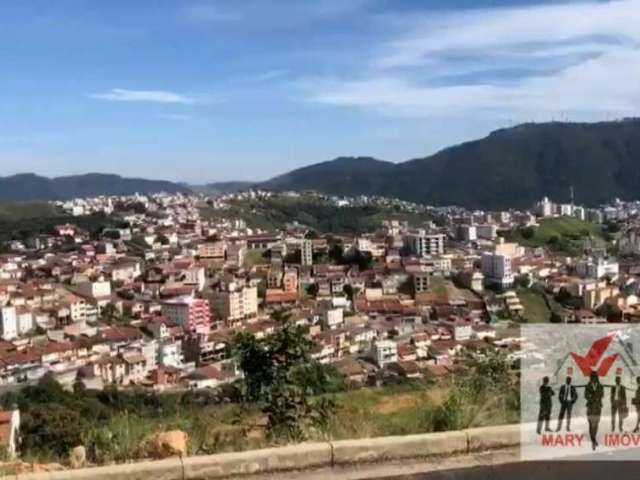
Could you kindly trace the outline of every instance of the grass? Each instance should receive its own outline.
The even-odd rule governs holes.
[[[535,248],[545,247],[557,253],[573,256],[579,254],[582,250],[582,241],[587,238],[591,238],[600,243],[605,243],[603,231],[599,225],[572,217],[557,217],[553,218],[541,219],[538,227],[527,227],[512,231],[506,234],[507,240],[516,241],[522,245]]]
[[[30,218],[43,217],[51,217],[57,215],[58,213],[54,205],[45,202],[33,201],[27,202],[0,202],[0,220],[12,221]]]
[[[556,235],[566,237],[572,237],[583,238],[589,236],[602,239],[602,229],[596,224],[578,219],[573,217],[559,217],[555,218],[544,219],[539,222],[540,224],[536,232],[536,236],[543,241],[548,241],[552,236]]]
[[[505,398],[500,387],[486,392],[469,390],[469,381],[456,373],[455,377],[433,380],[416,380],[378,388],[374,387],[341,392],[333,395],[337,408],[326,427],[305,432],[307,441],[322,441],[329,439],[367,438],[394,435],[404,435],[488,425],[509,423],[517,420],[517,411],[505,404]],[[208,403],[209,395],[198,396],[188,404],[176,402],[180,397],[173,394],[163,395],[156,400],[163,406],[140,404],[142,397],[113,396],[112,405],[118,405],[119,410],[101,421],[87,420],[81,436],[90,458],[98,464],[119,463],[148,457],[147,438],[154,433],[178,429],[186,432],[189,438],[189,455],[198,455],[263,448],[278,445],[280,440],[266,437],[264,416],[259,405]],[[35,461],[63,461],[67,457],[47,444],[41,446],[50,450],[44,451],[31,441],[31,448],[24,448],[23,459]],[[61,392],[60,402],[64,397],[75,405],[79,398],[74,394]],[[103,416],[108,412],[104,404],[98,403],[97,416]]]
[[[244,267],[249,269],[255,265],[262,265],[270,263],[269,259],[264,256],[265,250],[259,249],[248,250],[245,254],[244,259]]]
[[[546,302],[542,293],[532,289],[523,289],[516,292],[524,308],[524,318],[530,323],[546,323],[550,322],[551,316],[551,312]]]
[[[415,226],[432,219],[428,213],[405,211],[395,207],[377,206],[372,205],[339,207],[319,197],[302,195],[298,197],[278,196],[260,200],[239,200],[231,201],[228,209],[215,209],[211,207],[202,207],[199,212],[206,218],[213,219],[226,218],[230,219],[239,218],[245,221],[249,227],[267,230],[275,230],[283,227],[288,223],[298,222],[315,230],[330,233],[342,234],[369,231],[380,225],[383,220],[395,220],[406,221]]]

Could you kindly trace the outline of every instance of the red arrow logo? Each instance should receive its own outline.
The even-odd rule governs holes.
[[[584,376],[589,376],[592,370],[595,370],[600,377],[606,376],[611,367],[619,355],[618,353],[604,358],[597,369],[596,368],[605,351],[613,340],[613,336],[608,336],[596,340],[591,346],[585,357],[581,356],[571,351],[571,355],[582,372]]]

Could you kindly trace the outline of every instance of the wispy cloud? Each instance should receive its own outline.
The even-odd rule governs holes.
[[[105,92],[93,93],[88,96],[96,99],[120,102],[144,102],[153,103],[176,104],[191,104],[196,102],[193,97],[169,91],[157,90],[132,90],[115,88]]]
[[[244,75],[240,79],[245,82],[251,83],[255,83],[266,82],[282,78],[290,74],[290,71],[286,69],[273,69],[251,74]]]
[[[637,114],[640,107],[640,87],[630,80],[640,74],[640,0],[620,0],[611,2],[583,2],[568,4],[449,12],[404,18],[410,30],[380,45],[375,55],[360,62],[361,74],[348,78],[312,78],[301,83],[312,101],[332,105],[372,109],[388,115],[434,117],[479,112],[533,119],[561,113],[585,117],[619,116]]]
[[[588,44],[592,48],[603,49],[619,41],[638,40],[640,31],[637,27],[640,13],[640,3],[636,0],[620,0],[609,2],[582,2],[569,4],[463,11],[425,16],[420,19],[410,33],[391,42],[377,61],[378,66],[385,68],[414,66],[429,63],[432,58],[447,54],[478,53],[482,55],[499,53],[527,55],[540,50],[550,55],[569,48],[579,48],[583,44]]]

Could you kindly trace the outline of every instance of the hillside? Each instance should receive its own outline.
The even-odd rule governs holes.
[[[201,214],[206,218],[218,219],[223,218],[238,218],[244,220],[250,227],[268,230],[276,230],[294,222],[308,227],[317,231],[341,234],[350,234],[369,231],[379,226],[384,219],[394,219],[406,221],[413,225],[421,225],[433,219],[427,212],[412,212],[388,206],[376,206],[372,205],[339,207],[315,196],[303,195],[297,198],[280,196],[259,200],[236,200],[229,203],[230,208],[223,210],[219,210],[209,207],[200,208]]]
[[[326,193],[351,195],[364,193],[391,196],[413,201],[437,205],[455,204],[475,208],[527,207],[545,195],[557,201],[568,201],[570,186],[574,187],[576,201],[588,205],[595,205],[615,198],[638,198],[640,181],[640,119],[631,119],[623,121],[592,123],[559,123],[525,124],[515,127],[496,131],[484,138],[448,148],[430,156],[395,164],[368,158],[342,158],[302,168],[265,182],[260,186],[277,190],[316,190]]]
[[[188,188],[196,192],[213,195],[233,193],[249,189],[255,182],[239,181],[227,181],[225,182],[217,182],[200,185],[188,185]]]
[[[606,245],[606,236],[601,226],[572,217],[558,217],[539,220],[538,227],[526,227],[503,234],[510,241],[515,241],[522,245],[535,248],[542,247],[547,248],[557,253],[574,256],[580,254],[583,250],[583,240],[590,239],[595,245]]]
[[[369,157],[340,157],[333,160],[312,165],[295,170],[262,183],[260,187],[275,190],[316,190],[321,192],[342,195],[374,194],[384,189],[385,183],[388,179],[387,175],[395,170],[395,164],[388,162],[382,161]]]
[[[60,200],[78,197],[87,197],[103,195],[126,195],[135,193],[174,192],[189,192],[188,188],[172,182],[134,178],[125,178],[117,175],[93,173],[81,175],[48,178],[29,173],[4,177],[0,177],[0,201]]]

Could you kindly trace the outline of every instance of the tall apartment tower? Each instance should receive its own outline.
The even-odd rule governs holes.
[[[304,239],[302,243],[301,250],[301,262],[303,266],[309,266],[313,265],[313,247],[312,240],[308,239]]]
[[[422,257],[434,255],[440,255],[444,253],[445,243],[445,234],[428,234],[420,232],[420,233],[408,236],[409,245],[413,253]]]

